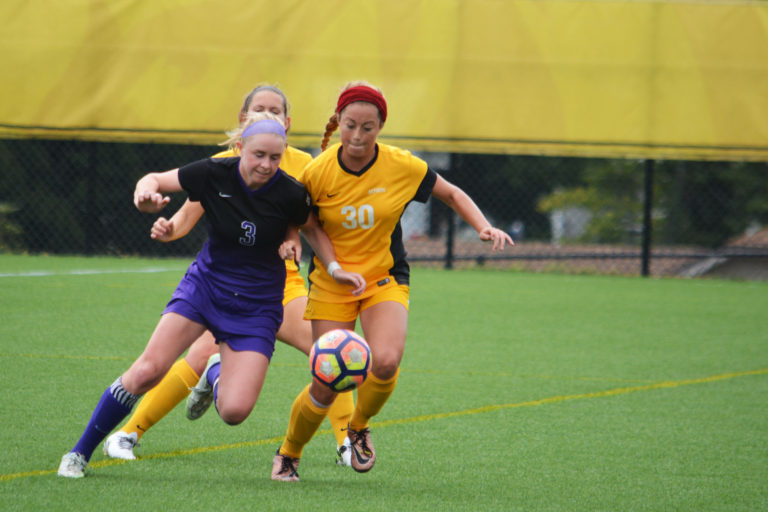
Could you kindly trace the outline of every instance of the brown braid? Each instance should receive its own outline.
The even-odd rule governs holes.
[[[338,117],[335,112],[329,119],[328,123],[326,124],[325,131],[321,144],[321,151],[324,151],[327,147],[331,136],[338,127],[339,125],[338,121]]]

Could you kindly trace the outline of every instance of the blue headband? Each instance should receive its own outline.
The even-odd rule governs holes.
[[[280,122],[270,119],[262,119],[250,124],[243,132],[241,136],[241,140],[252,135],[263,133],[270,133],[278,135],[285,139],[286,137],[286,130]]]

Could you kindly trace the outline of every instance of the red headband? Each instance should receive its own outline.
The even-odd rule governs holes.
[[[386,121],[387,113],[387,105],[383,95],[371,87],[365,86],[357,86],[344,90],[339,97],[336,109],[336,113],[340,113],[345,107],[351,103],[360,101],[370,103],[377,107],[381,118],[382,123]]]

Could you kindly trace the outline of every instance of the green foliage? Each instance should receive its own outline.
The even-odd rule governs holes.
[[[444,177],[467,192],[496,225],[505,227],[517,220],[524,222],[528,238],[547,238],[549,229],[547,219],[530,207],[530,201],[540,187],[548,187],[545,170],[531,165],[533,158],[503,155],[461,154],[451,154],[451,168],[446,171],[441,171]],[[547,164],[540,161],[536,163]]]
[[[653,239],[656,244],[687,244],[708,247],[718,247],[740,234],[752,223],[768,224],[768,165],[761,163],[727,162],[671,162],[656,162],[652,202]],[[644,165],[640,162],[625,160],[592,160],[584,170],[582,182],[574,186],[555,188],[552,192],[541,197],[537,205],[539,211],[545,213],[575,207],[584,209],[592,215],[585,233],[576,241],[598,243],[637,243],[642,227],[644,192]]]
[[[550,194],[542,197],[538,203],[539,211],[549,213],[570,208],[580,208],[589,213],[590,219],[585,232],[574,241],[594,243],[630,243],[635,242],[642,223],[642,183],[638,178],[637,164],[633,162],[613,160],[614,161],[592,161],[583,172],[583,186],[556,189]]]
[[[138,462],[109,461],[97,449],[85,479],[71,482],[54,475],[61,455],[75,443],[101,393],[143,349],[160,312],[185,268],[188,260],[0,256],[2,272],[21,275],[0,278],[0,357],[4,394],[0,404],[0,491],[4,510],[266,510],[311,510],[341,508],[375,511],[410,510],[613,510],[750,511],[763,509],[768,497],[765,485],[768,375],[768,330],[764,313],[768,308],[768,287],[765,283],[528,274],[514,272],[413,270],[408,342],[397,389],[371,426],[379,461],[370,473],[361,474],[333,465],[334,441],[325,424],[305,449],[299,469],[302,481],[295,485],[269,481],[271,459],[284,434],[292,400],[308,381],[306,355],[279,343],[257,407],[243,426],[227,427],[213,411],[191,424],[178,407],[142,438]],[[152,273],[139,271],[159,267],[169,270]]]
[[[549,218],[535,208],[539,197],[550,192],[555,188],[579,184],[584,166],[591,160],[576,158],[544,158],[528,156],[499,155],[453,154],[451,169],[445,173],[445,177],[466,191],[497,226],[507,228],[513,221],[520,221],[525,225],[526,239],[550,239]]]
[[[739,235],[752,223],[768,224],[768,166],[764,163],[729,162],[663,162],[658,165],[656,175],[655,206],[663,214],[663,218],[655,228],[660,243],[686,243],[711,247],[718,247],[734,236]]]

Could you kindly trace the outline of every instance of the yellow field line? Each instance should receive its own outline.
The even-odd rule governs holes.
[[[524,379],[563,380],[572,380],[592,382],[637,383],[654,383],[649,380],[578,376],[521,374],[506,372],[463,371],[458,373],[464,375],[490,377],[506,377]],[[13,357],[37,359],[52,359],[97,360],[126,361],[130,362],[134,361],[135,357],[113,356],[96,356],[82,355],[19,353],[0,352],[0,357]],[[412,368],[401,368],[401,372],[405,373],[438,375],[447,373],[439,370]],[[272,362],[271,365],[275,367],[306,368],[306,363],[288,363]],[[450,372],[452,376],[458,372]]]
[[[701,378],[676,381],[664,381],[651,384],[617,388],[597,392],[549,397],[537,400],[510,404],[498,404],[460,411],[419,416],[400,420],[389,420],[377,423],[378,427],[455,417],[490,412],[499,410],[543,405],[573,400],[599,398],[660,389],[707,383],[747,376],[768,374],[768,367],[763,369],[739,372],[734,372]]]
[[[709,383],[742,377],[768,374],[768,368],[762,369],[721,374],[701,378],[672,381],[664,381],[651,384],[617,388],[601,391],[579,394],[555,396],[534,400],[509,404],[498,404],[459,411],[424,415],[407,418],[377,422],[372,422],[371,427],[380,428],[396,425],[406,424],[492,412],[500,410],[544,405],[568,401],[608,397],[627,394],[631,393]],[[271,438],[252,441],[219,445],[145,455],[139,460],[148,460],[184,456],[279,443],[284,438],[280,436]],[[39,476],[56,473],[58,469],[50,469],[0,475],[0,481],[8,481],[20,478]],[[108,459],[92,463],[90,467],[95,468],[111,466],[126,463],[126,461],[117,459]],[[331,429],[318,430],[316,435],[331,434]]]
[[[450,372],[451,375],[461,374],[462,375],[492,377],[506,377],[522,379],[563,380],[573,380],[595,382],[605,382],[642,383],[651,383],[656,382],[650,379],[624,379],[612,377],[594,377],[567,375],[527,374],[503,372],[477,371],[468,370],[459,372],[453,371]],[[445,374],[447,372],[435,369],[405,368],[400,367],[402,373],[424,374],[437,375]]]

